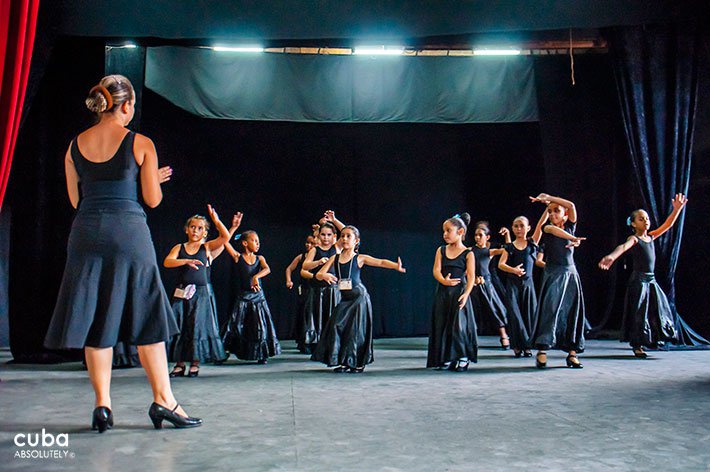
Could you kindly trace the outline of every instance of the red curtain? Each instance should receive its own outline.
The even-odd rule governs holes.
[[[21,119],[26,87],[29,75],[32,51],[35,35],[39,4],[39,0],[0,0],[0,209],[1,209],[9,176],[12,159]]]

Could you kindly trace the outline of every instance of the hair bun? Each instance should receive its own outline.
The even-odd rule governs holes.
[[[108,108],[108,103],[105,97],[102,93],[97,90],[92,90],[86,99],[85,103],[88,109],[92,112],[97,113],[101,113],[105,112]]]
[[[465,212],[458,215],[468,228],[471,220],[471,216],[466,212]]]

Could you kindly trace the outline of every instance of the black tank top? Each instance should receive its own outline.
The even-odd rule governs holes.
[[[548,233],[544,233],[544,249],[546,265],[561,266],[565,266],[574,265],[574,261],[573,257],[574,251],[574,247],[566,247],[570,241],[553,235]],[[572,223],[568,221],[564,223],[564,230],[571,235],[575,235],[576,223]]]
[[[183,286],[191,284],[199,286],[204,286],[209,284],[209,266],[207,256],[207,252],[204,244],[200,246],[196,254],[192,255],[188,254],[183,243],[181,244],[178,256],[179,259],[196,259],[201,261],[203,265],[198,266],[198,269],[196,270],[187,265],[179,267],[178,284]]]
[[[257,255],[254,264],[249,264],[242,255],[239,258],[236,264],[237,274],[236,281],[237,279],[237,289],[242,292],[247,291],[252,291],[251,284],[251,280],[261,269],[259,258]]]
[[[358,264],[357,259],[358,255],[356,252],[351,259],[345,263],[340,264],[340,254],[337,253],[333,266],[336,267],[335,274],[338,280],[345,279],[351,279],[353,288],[361,284],[361,280],[360,275],[361,269]]]
[[[444,279],[449,273],[451,278],[465,278],[466,272],[466,258],[471,249],[465,249],[460,255],[453,259],[448,258],[446,254],[446,245],[440,247],[441,261],[441,272]]]
[[[504,247],[508,254],[508,258],[506,264],[511,267],[516,267],[521,264],[523,269],[525,270],[525,274],[521,277],[511,273],[506,272],[507,277],[514,280],[525,280],[531,278],[532,276],[534,264],[539,250],[537,245],[530,239],[527,240],[527,245],[524,249],[520,250],[515,247],[513,243],[507,243]]]
[[[653,240],[646,242],[635,236],[637,243],[632,248],[631,252],[633,260],[633,270],[636,272],[649,273],[653,273],[655,269],[655,250]]]
[[[81,196],[79,210],[108,209],[116,208],[120,209],[141,208],[137,196],[137,179],[140,169],[134,158],[133,147],[136,133],[128,132],[124,137],[116,153],[108,161],[97,163],[88,160],[81,153],[78,147],[76,137],[72,142],[70,152],[78,175]]]
[[[320,248],[321,247],[316,246],[315,249],[314,262],[324,257],[329,258],[337,254],[336,246],[331,246],[327,251]],[[319,280],[314,277],[311,281],[312,286],[317,287],[327,287],[329,284],[325,281]],[[314,268],[309,270],[314,275],[322,268],[322,264]],[[334,265],[333,265],[328,272],[335,275]]]
[[[489,266],[490,264],[490,248],[481,248],[475,245],[472,250],[474,254],[476,267],[476,276],[490,276]]]

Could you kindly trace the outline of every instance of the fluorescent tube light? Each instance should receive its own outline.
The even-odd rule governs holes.
[[[358,47],[354,48],[353,54],[358,55],[401,55],[404,51],[404,47],[398,46],[379,46],[375,47],[369,46],[371,47]]]
[[[519,55],[522,51],[518,49],[475,49],[473,52],[474,55],[494,56],[503,55]]]
[[[240,52],[259,53],[264,51],[264,47],[254,46],[238,46],[234,47],[220,46],[216,46],[211,48],[212,50],[220,52]]]

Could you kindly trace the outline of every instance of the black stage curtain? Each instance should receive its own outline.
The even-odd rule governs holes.
[[[688,194],[689,189],[695,120],[698,96],[698,63],[701,48],[700,35],[695,23],[688,24],[616,28],[611,30],[612,50],[621,106],[634,175],[640,188],[644,204],[655,226],[660,225],[670,212],[673,196],[678,193]],[[660,284],[667,293],[679,336],[678,345],[696,346],[710,344],[687,325],[676,310],[676,296],[675,277],[684,229],[685,211],[680,214],[674,227],[657,241],[657,276]]]

